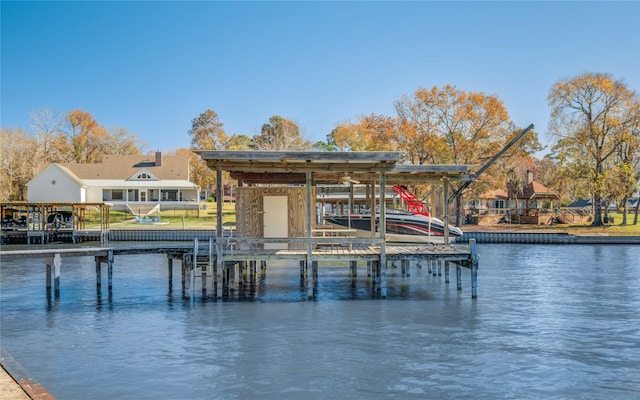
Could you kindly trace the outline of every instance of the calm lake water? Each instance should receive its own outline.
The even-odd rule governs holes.
[[[306,301],[306,292],[300,288],[297,265],[270,263],[266,277],[230,301],[183,300],[180,287],[179,263],[175,263],[173,291],[169,291],[165,256],[116,256],[112,292],[96,292],[94,258],[63,259],[60,298],[47,301],[43,260],[2,260],[0,271],[1,346],[58,399],[501,399],[640,399],[640,246],[620,245],[597,246],[480,244],[478,299],[471,300],[469,271],[463,268],[463,291],[456,291],[454,268],[450,284],[413,265],[411,278],[402,278],[399,269],[389,269],[389,297],[384,300],[373,297],[363,264],[355,283],[349,277],[348,266],[320,266],[317,301]]]

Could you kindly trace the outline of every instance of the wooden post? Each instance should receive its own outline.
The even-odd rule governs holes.
[[[386,298],[387,294],[387,271],[386,248],[386,198],[385,200],[386,173],[382,170],[380,173],[380,235],[381,242],[380,247],[380,293],[382,298]],[[375,213],[372,216],[372,225],[375,220]],[[374,204],[375,202],[375,189],[374,191]]]
[[[449,178],[444,176],[443,181],[443,212],[444,234],[444,244],[447,245],[449,244],[449,233],[448,210],[448,198]]]
[[[172,292],[173,269],[173,259],[171,255],[167,255],[168,265],[168,280],[169,292]]]
[[[60,287],[60,274],[61,260],[60,253],[56,253],[54,256],[53,260],[54,272],[54,291],[55,297],[59,297]]]
[[[224,282],[224,275],[223,271],[224,267],[223,258],[223,227],[222,223],[223,213],[223,195],[222,170],[220,164],[216,168],[216,189],[217,211],[216,242],[216,259],[217,283],[216,298],[221,299],[222,298]]]
[[[208,262],[207,267],[210,272],[212,285],[211,289],[213,293],[216,293],[216,283],[217,273],[216,264],[214,258],[215,258],[214,251],[214,238],[210,236],[209,241],[209,247]]]
[[[53,274],[52,267],[52,259],[48,259],[46,262],[46,285],[47,297],[50,297],[52,284],[52,272]]]
[[[471,280],[472,294],[472,298],[477,298],[477,274],[478,262],[476,246],[476,240],[473,238],[469,240],[470,251],[471,263]]]
[[[456,276],[457,286],[457,290],[460,291],[462,290],[461,273],[461,267],[460,265],[456,265]]]
[[[314,287],[317,283],[316,281],[317,277],[313,270],[314,266],[312,258],[312,245],[311,241],[313,224],[312,215],[312,207],[313,203],[311,186],[312,180],[312,173],[309,171],[306,172],[306,203],[307,209],[306,211],[307,217],[306,225],[307,249],[306,261],[307,275],[306,283],[307,287],[307,295],[309,299],[313,297]],[[315,267],[317,272],[317,264],[316,262]]]
[[[107,251],[107,263],[108,285],[108,291],[110,292],[112,291],[113,281],[113,272],[114,254],[112,250]]]
[[[181,270],[181,283],[182,295],[184,299],[186,288],[186,275],[187,269],[188,257],[187,253],[182,255]]]
[[[95,261],[96,277],[96,289],[98,293],[100,292],[101,288],[101,263],[100,258],[101,257],[98,256],[94,257]]]
[[[350,266],[351,276],[352,278],[356,278],[357,276],[357,262],[356,260],[352,260],[351,262],[350,260]]]
[[[450,283],[450,268],[449,261],[445,261],[445,283],[448,284]]]
[[[194,302],[195,298],[195,271],[196,263],[197,259],[196,258],[197,254],[193,254],[192,259],[191,266],[189,270],[189,293],[190,301]]]

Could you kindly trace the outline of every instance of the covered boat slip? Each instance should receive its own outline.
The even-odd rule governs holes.
[[[86,240],[97,240],[102,242],[106,241],[109,230],[109,215],[110,203],[83,203],[61,202],[29,202],[15,201],[0,203],[0,215],[2,219],[2,236],[0,242],[9,243],[14,238],[21,242],[45,244],[64,238],[75,243]]]
[[[454,261],[472,269],[472,297],[476,296],[477,259],[474,241],[468,245],[450,245],[448,229],[444,231],[444,244],[438,245],[389,246],[386,230],[387,185],[434,184],[442,186],[442,209],[446,210],[450,181],[465,181],[474,180],[467,165],[415,165],[399,164],[399,154],[395,152],[303,152],[281,151],[219,151],[197,150],[201,157],[217,175],[217,198],[222,198],[223,190],[222,173],[227,172],[238,181],[236,210],[237,220],[235,237],[224,237],[222,222],[222,202],[217,202],[217,221],[214,257],[217,271],[222,271],[227,262],[239,263],[276,257],[302,257],[304,272],[311,282],[307,282],[311,298],[314,284],[314,269],[318,262],[337,259],[352,261],[366,259],[380,266],[376,278],[381,297],[386,297],[386,275],[387,261],[396,260],[406,262],[433,259]],[[345,236],[322,229],[317,220],[316,206],[318,185],[351,185],[355,183],[366,186],[367,205],[372,215],[379,214],[380,227],[377,232],[373,223],[370,237],[358,238],[348,237],[349,229],[344,230]],[[444,227],[448,227],[448,217],[445,211],[442,216]]]

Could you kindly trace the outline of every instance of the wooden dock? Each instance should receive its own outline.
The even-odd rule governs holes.
[[[314,248],[284,249],[264,249],[263,245],[268,239],[256,240],[240,245],[226,240],[218,246],[213,238],[203,244],[197,240],[190,244],[153,245],[149,244],[133,246],[35,249],[0,251],[0,262],[6,265],[13,259],[27,257],[45,260],[47,293],[55,297],[59,296],[63,258],[94,256],[96,268],[96,287],[99,292],[102,286],[102,266],[106,265],[108,291],[113,289],[113,264],[117,255],[140,254],[166,254],[168,261],[168,280],[172,281],[174,259],[181,262],[183,296],[195,297],[196,279],[200,279],[200,288],[204,291],[212,289],[216,299],[221,299],[226,288],[239,284],[235,277],[255,274],[259,264],[263,270],[270,260],[291,260],[300,263],[301,283],[306,286],[309,298],[314,298],[317,289],[318,269],[324,263],[344,262],[348,265],[351,277],[357,276],[357,262],[367,262],[367,276],[371,278],[380,297],[386,297],[387,284],[386,280],[387,264],[400,263],[403,275],[410,276],[412,264],[433,266],[433,271],[445,269],[445,283],[449,283],[449,264],[454,264],[456,268],[457,288],[461,290],[461,267],[471,270],[472,299],[477,297],[477,271],[478,265],[475,241],[462,245],[386,245],[383,257],[379,246],[352,244],[348,246],[320,246],[315,241]],[[309,242],[301,238],[300,244]],[[255,244],[260,243],[260,248]]]

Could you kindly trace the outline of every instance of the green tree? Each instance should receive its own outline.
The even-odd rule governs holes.
[[[247,135],[241,134],[235,134],[230,136],[226,143],[225,150],[233,150],[237,151],[242,150],[250,150],[253,146],[253,139]]]
[[[278,150],[282,151],[289,150],[299,150],[297,151],[311,150],[312,146],[309,141],[301,137],[298,125],[292,121],[277,115],[270,118],[268,123],[262,126],[260,135],[254,136],[253,141],[253,148],[257,150]]]
[[[554,84],[550,91],[548,99],[551,110],[550,132],[557,138],[552,150],[561,162],[560,167],[582,172],[587,180],[594,206],[594,226],[603,225],[601,206],[607,196],[607,186],[605,170],[607,164],[620,148],[621,144],[627,141],[625,134],[634,120],[634,104],[638,101],[636,96],[621,80],[614,80],[609,74],[595,73],[587,73],[573,78],[560,80]]]

